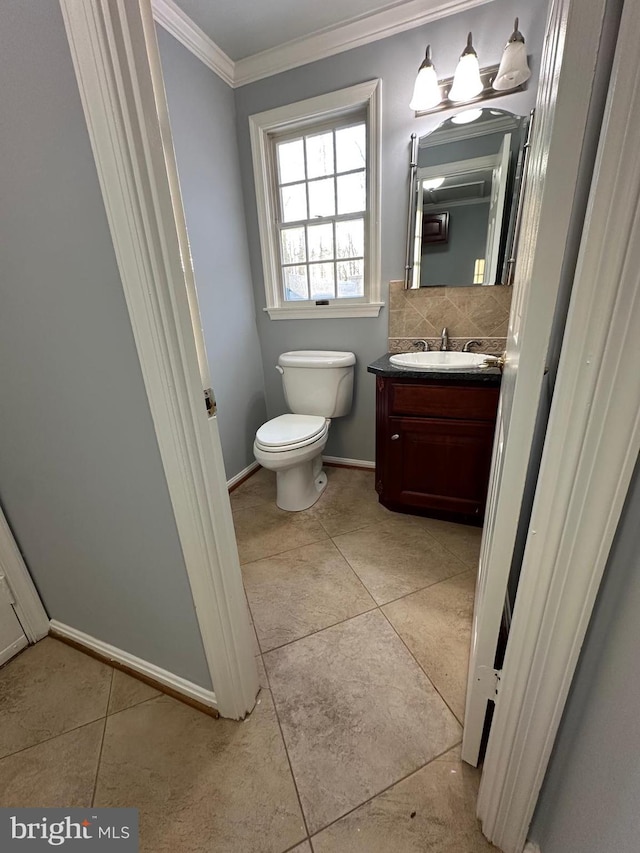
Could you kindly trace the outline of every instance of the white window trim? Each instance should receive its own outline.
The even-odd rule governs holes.
[[[272,319],[312,319],[358,317],[377,317],[384,304],[381,300],[381,273],[380,269],[381,237],[380,213],[381,209],[381,80],[377,79],[351,87],[253,115],[249,117],[251,143],[266,302],[265,310]],[[270,147],[270,135],[277,131],[300,128],[314,123],[321,118],[336,118],[359,107],[367,110],[368,133],[369,227],[369,250],[366,260],[367,300],[355,303],[338,299],[325,306],[287,304],[283,302],[280,278],[280,265],[277,244],[275,199],[272,190],[274,177]]]

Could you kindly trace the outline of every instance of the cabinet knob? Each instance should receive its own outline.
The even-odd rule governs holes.
[[[391,440],[393,441],[398,440],[400,436],[396,433],[391,436]]]

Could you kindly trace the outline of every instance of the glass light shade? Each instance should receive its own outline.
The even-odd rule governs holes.
[[[420,66],[414,87],[413,95],[410,104],[410,108],[416,112],[428,110],[438,105],[442,99],[442,94],[438,82],[437,75],[431,57],[431,50],[430,45],[427,45],[425,58]]]
[[[452,86],[448,96],[449,100],[455,102],[471,100],[481,93],[484,87],[480,75],[480,70],[477,55],[472,44],[472,34],[469,33],[466,46],[461,56],[456,69]]]
[[[517,87],[527,81],[532,74],[528,66],[526,47],[523,41],[515,40],[509,42],[505,48],[496,77],[492,85],[494,90],[501,91],[507,91]]]
[[[453,84],[448,96],[450,101],[467,101],[472,99],[481,93],[483,86],[480,76],[480,71],[477,57],[472,54],[466,54],[461,57],[455,72]]]
[[[415,83],[412,98],[410,104],[410,109],[416,111],[422,111],[430,109],[438,105],[442,101],[442,96],[434,66],[431,65],[426,67],[422,66],[419,71]]]

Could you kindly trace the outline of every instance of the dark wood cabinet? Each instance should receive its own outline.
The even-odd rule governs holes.
[[[382,504],[392,509],[481,524],[484,517],[499,391],[499,387],[491,386],[437,383],[412,379],[378,376],[376,408],[376,487]]]

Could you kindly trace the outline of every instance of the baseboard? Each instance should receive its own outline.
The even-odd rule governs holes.
[[[55,620],[50,621],[50,635],[67,643],[149,684],[157,689],[210,714],[214,711],[217,716],[217,702],[215,693],[129,653]]]
[[[323,461],[327,464],[333,466],[366,469],[370,470],[375,469],[375,462],[366,460],[361,460],[342,457],[327,456],[323,456]]]
[[[236,488],[247,479],[260,467],[258,462],[255,461],[246,467],[227,481],[227,487],[229,491],[231,491]]]

